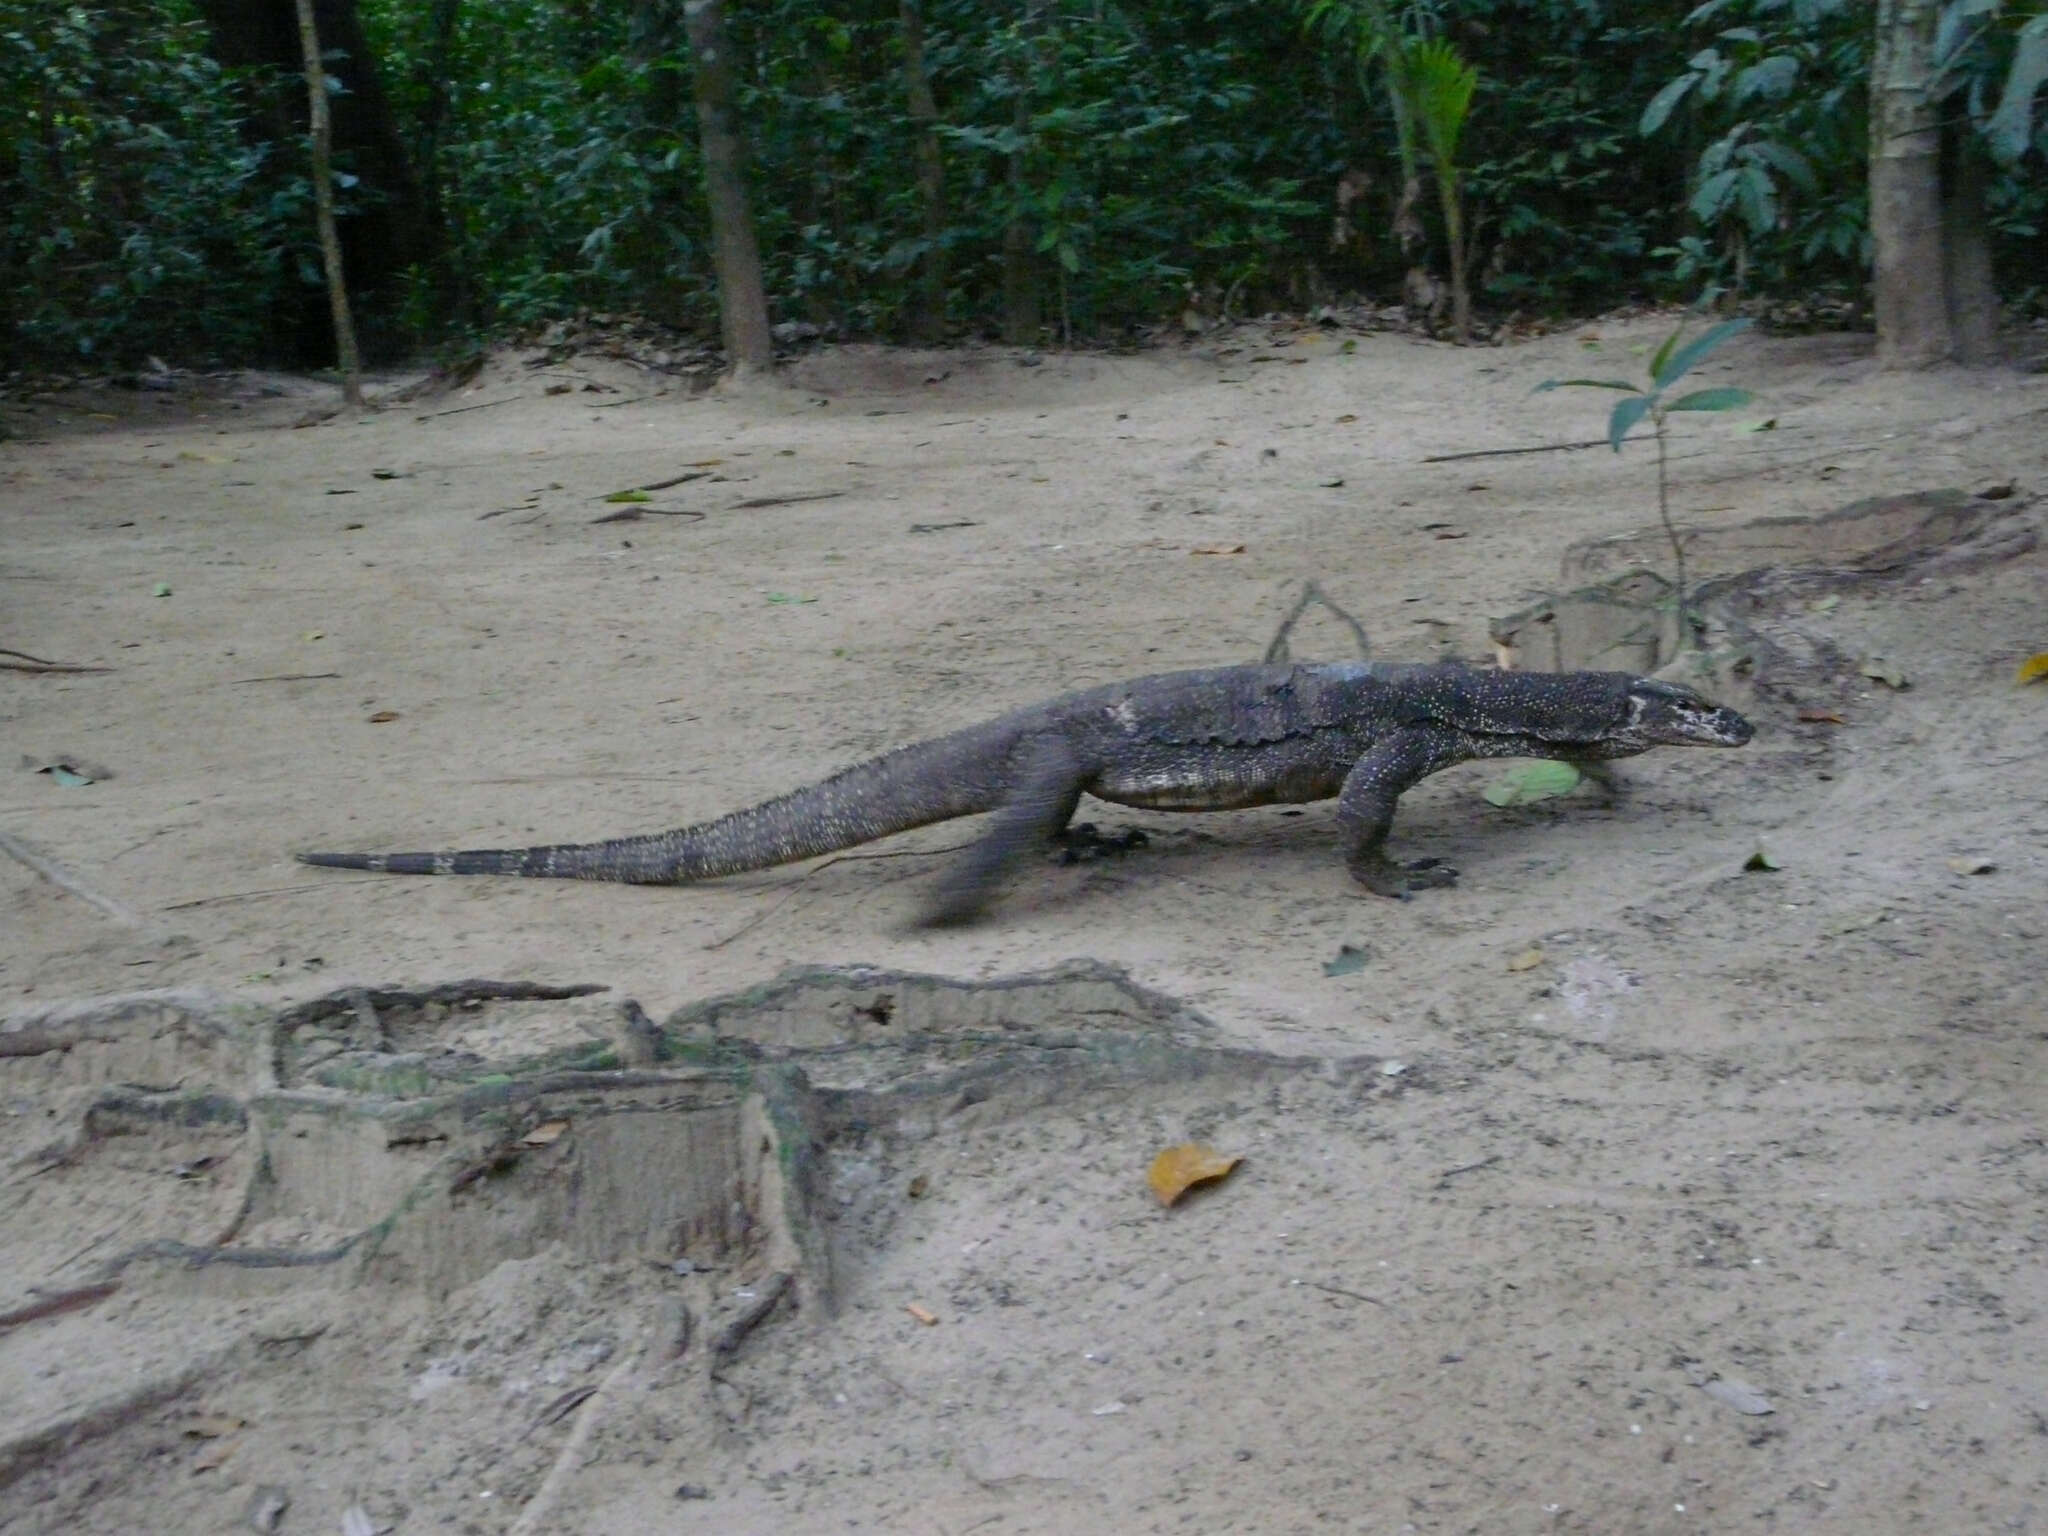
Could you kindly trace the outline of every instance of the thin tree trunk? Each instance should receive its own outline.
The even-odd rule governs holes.
[[[1019,144],[1009,157],[1008,186],[1013,208],[1003,236],[1004,339],[1014,345],[1028,345],[1038,341],[1042,323],[1036,254],[1035,223],[1024,210],[1030,190],[1026,170],[1027,151],[1032,119],[1032,82],[1029,68],[1012,64],[1012,81],[1014,88],[1012,126]],[[1026,0],[1022,31],[1027,57],[1036,39],[1046,0]]]
[[[1464,235],[1461,194],[1454,168],[1440,164],[1436,169],[1442,214],[1446,230],[1452,297],[1454,336],[1459,345],[1470,344],[1471,309],[1467,275],[1467,250]]]
[[[922,17],[919,0],[900,0],[899,11],[904,50],[904,81],[909,115],[916,129],[915,155],[925,248],[921,260],[920,295],[909,316],[909,337],[920,345],[936,345],[946,338],[948,263],[944,241],[946,229],[945,169],[938,133],[939,113],[925,64]]]
[[[736,124],[733,70],[724,32],[722,0],[687,0],[683,14],[695,66],[695,99],[699,122],[723,332],[731,376],[737,379],[773,368],[773,347],[756,236],[744,181],[744,155]]]
[[[1987,206],[1990,173],[1982,143],[1966,127],[1950,132],[1950,154],[1944,186],[1944,240],[1946,295],[1956,360],[1970,365],[1993,361],[1997,355],[1999,300],[1995,284]]]
[[[335,220],[331,163],[332,132],[325,71],[311,0],[295,0],[308,94],[311,135],[312,175],[318,233],[322,252],[339,370],[342,375],[344,400],[351,409],[364,408],[360,361],[343,270],[342,254]]]
[[[1878,0],[1869,180],[1871,229],[1874,247],[1874,300],[1880,364],[1887,368],[1914,368],[1941,362],[1955,353],[1945,282],[1939,114],[1930,93],[1938,0]]]

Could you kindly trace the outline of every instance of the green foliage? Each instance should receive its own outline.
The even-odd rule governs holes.
[[[0,7],[0,191],[0,331],[18,357],[52,366],[117,366],[153,354],[185,360],[248,361],[265,353],[274,302],[304,280],[313,256],[306,182],[242,133],[245,97],[203,51],[203,32],[183,4],[95,11],[54,6]]]
[[[1671,399],[1667,392],[1701,362],[1752,325],[1748,318],[1720,322],[1687,342],[1683,325],[1673,330],[1650,359],[1646,384],[1623,379],[1580,378],[1543,381],[1534,392],[1544,392],[1567,387],[1587,387],[1621,392],[1624,396],[1609,412],[1608,435],[1612,450],[1618,454],[1630,432],[1646,418],[1651,422],[1657,453],[1658,515],[1673,549],[1681,649],[1692,641],[1686,614],[1687,583],[1684,547],[1670,515],[1666,429],[1669,414],[1684,412],[1722,412],[1740,407],[1754,398],[1748,390],[1724,386],[1693,391]]]

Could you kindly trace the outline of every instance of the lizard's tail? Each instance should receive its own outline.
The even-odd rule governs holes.
[[[1003,799],[1005,764],[1014,741],[983,726],[911,746],[848,768],[821,782],[715,820],[667,832],[595,842],[511,849],[383,854],[311,852],[295,855],[304,864],[402,874],[487,874],[660,884],[687,883],[780,865],[839,850],[924,825],[994,809]]]

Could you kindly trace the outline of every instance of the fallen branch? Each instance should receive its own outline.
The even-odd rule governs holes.
[[[1440,463],[1496,457],[1513,456],[1562,451],[1576,451],[1608,445],[1608,439],[1485,450],[1467,451],[1424,457],[1422,463]]]
[[[415,416],[416,422],[424,422],[432,419],[489,408],[516,401],[524,397],[516,395]]]
[[[108,673],[114,669],[108,667],[56,662],[10,649],[0,648],[0,656],[18,658],[13,661],[0,662],[0,669],[29,673]]]
[[[793,1277],[786,1271],[776,1271],[760,1284],[758,1293],[752,1302],[721,1331],[712,1347],[714,1373],[737,1353],[748,1337],[774,1312],[790,1289]]]
[[[126,926],[143,929],[148,926],[140,916],[120,903],[93,890],[61,865],[34,850],[13,835],[0,830],[0,853],[5,853],[48,881]]]
[[[50,1295],[30,1304],[0,1314],[0,1331],[26,1323],[88,1306],[115,1293],[119,1288],[118,1283],[108,1282],[79,1287]]]
[[[749,510],[833,499],[849,494],[844,489],[820,492],[749,498],[736,503],[728,510]]]

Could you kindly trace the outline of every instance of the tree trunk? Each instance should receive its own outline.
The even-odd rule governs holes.
[[[342,375],[344,402],[352,409],[364,409],[360,362],[343,269],[343,258],[335,220],[331,160],[331,128],[325,66],[311,0],[296,0],[297,21],[303,56],[309,104],[312,173],[318,234],[322,252],[338,367]]]
[[[1869,189],[1874,258],[1874,299],[1880,364],[1888,369],[1921,367],[1947,360],[1955,351],[1945,281],[1939,112],[1931,93],[1937,0],[1878,0],[1876,45],[1872,87]]]
[[[442,230],[424,198],[380,79],[353,0],[314,0],[316,32],[331,56],[325,61],[328,74],[344,83],[345,93],[329,105],[333,150],[360,179],[362,193],[338,228],[357,298],[390,292],[412,267],[436,261],[444,247]],[[196,8],[207,22],[211,54],[222,64],[237,69],[266,68],[295,76],[303,74],[304,62],[295,6],[272,0],[197,0]],[[296,355],[310,360],[322,356],[328,328],[324,304],[311,294],[280,322]],[[278,94],[252,124],[252,135],[285,147],[308,127],[290,97]]]
[[[1948,314],[1956,360],[1970,365],[1994,361],[1997,355],[1999,301],[1994,278],[1987,201],[1990,171],[1982,139],[1965,124],[1951,131],[1944,187],[1945,283]]]
[[[939,114],[926,69],[923,42],[923,23],[919,0],[900,0],[899,12],[904,51],[904,79],[908,111],[916,131],[916,176],[921,207],[924,243],[919,296],[909,315],[910,340],[920,345],[937,345],[946,338],[948,275],[944,162],[938,134]]]
[[[1022,28],[1024,60],[1012,64],[1013,106],[1012,127],[1019,144],[1009,157],[1007,185],[1013,207],[1003,235],[1004,340],[1015,345],[1031,345],[1038,340],[1042,325],[1036,253],[1036,225],[1025,210],[1030,194],[1026,163],[1032,122],[1032,84],[1029,58],[1047,0],[1026,0]]]
[[[683,12],[695,67],[694,80],[723,333],[731,377],[738,379],[773,368],[773,346],[756,237],[745,185],[744,154],[736,123],[734,76],[723,24],[723,0],[687,0]]]

